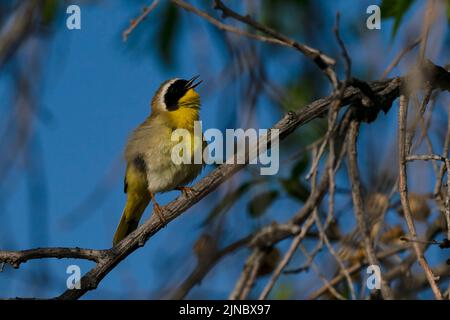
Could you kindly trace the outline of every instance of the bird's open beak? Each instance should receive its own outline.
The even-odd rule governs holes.
[[[186,83],[186,88],[189,89],[193,89],[199,85],[201,82],[202,84],[202,80],[199,81],[195,83],[195,82],[199,77],[199,75],[197,75],[195,76],[189,80],[187,84]]]

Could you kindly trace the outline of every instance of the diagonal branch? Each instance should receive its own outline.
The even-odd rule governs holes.
[[[232,253],[242,248],[247,245],[250,240],[252,239],[253,235],[250,235],[233,243],[218,251],[213,253],[212,256],[208,257],[207,260],[199,260],[196,267],[183,283],[171,294],[169,299],[174,300],[180,300],[184,298],[195,285],[199,284],[202,280],[208,273],[221,259],[227,255]]]
[[[337,77],[333,69],[335,64],[335,60],[316,49],[300,43],[270,28],[251,18],[249,15],[243,16],[227,7],[221,0],[214,0],[214,7],[222,12],[223,18],[229,17],[248,25],[261,32],[273,38],[278,40],[285,45],[292,47],[299,51],[312,61],[324,72],[331,82],[335,89],[338,85]]]
[[[299,51],[316,64],[327,76],[333,85],[333,87],[337,87],[337,80],[336,75],[333,69],[335,62],[332,58],[315,49],[291,39],[286,36],[267,27],[248,16],[249,15],[243,16],[230,9],[221,2],[223,1],[215,1],[215,8],[222,11],[223,17],[229,17],[246,24],[261,32],[267,36],[248,32],[239,28],[226,24],[208,14],[208,13],[197,8],[182,0],[171,0],[171,2],[177,6],[186,10],[192,12],[201,17],[221,30],[233,33],[263,42],[271,43],[294,48]]]
[[[240,36],[244,36],[251,39],[256,40],[263,42],[281,45],[288,46],[287,44],[277,39],[270,37],[260,35],[246,31],[241,29],[224,23],[208,14],[208,13],[197,8],[193,6],[188,3],[181,0],[171,0],[172,3],[181,8],[187,11],[193,12],[195,14],[204,19],[219,29],[227,32],[234,33]]]
[[[139,24],[144,20],[145,20],[150,13],[152,11],[155,9],[159,2],[159,0],[154,0],[151,5],[147,6],[149,7],[144,7],[141,14],[136,18],[131,20],[130,25],[122,34],[123,42],[127,41],[128,37]]]
[[[12,23],[5,23],[6,26],[0,31],[0,68],[4,65],[20,46],[23,41],[32,33],[32,29],[36,20],[36,13],[40,8],[42,4],[37,1],[24,1],[18,8],[16,14],[14,15]]]

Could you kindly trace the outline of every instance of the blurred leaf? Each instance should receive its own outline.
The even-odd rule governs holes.
[[[307,12],[307,7],[314,1],[310,0],[286,0],[282,1],[276,0],[265,0],[261,2],[261,22],[270,27],[283,33],[291,34],[295,31],[297,35],[303,31],[300,28],[302,23],[302,19]],[[293,12],[299,13],[298,19],[286,19],[286,15],[287,15]]]
[[[302,202],[306,201],[306,200],[310,193],[309,188],[304,185],[301,181],[301,177],[303,173],[307,170],[309,163],[309,159],[306,152],[294,165],[291,171],[291,175],[288,179],[280,178],[279,181],[286,192],[292,197],[296,198]]]
[[[242,184],[237,188],[228,192],[225,196],[211,211],[208,215],[203,224],[207,224],[209,223],[221,214],[229,210],[235,202],[236,202],[247,192],[254,186],[263,181],[259,180],[254,180],[252,181],[246,182]]]
[[[274,201],[278,198],[279,194],[280,193],[276,190],[272,190],[270,191],[264,192],[255,196],[256,197],[252,198],[248,204],[248,210],[251,217],[255,218],[259,217],[264,214]]]
[[[286,300],[291,299],[294,295],[294,290],[291,283],[282,282],[275,287],[273,295],[274,299],[279,300]]]
[[[295,179],[297,180],[306,170],[309,164],[309,159],[307,153],[304,153],[302,157],[297,162],[293,167],[291,173],[291,179]]]
[[[59,0],[45,0],[43,7],[42,16],[42,23],[46,25],[50,24],[54,21],[57,14],[59,10],[59,6],[60,2]]]
[[[390,18],[394,18],[394,24],[392,32],[392,37],[395,36],[400,25],[403,17],[415,0],[383,0],[380,8],[381,12],[382,19]]]
[[[257,277],[261,277],[272,273],[275,269],[279,262],[281,256],[279,250],[275,247],[270,247],[265,253],[260,266],[257,272]]]
[[[308,187],[307,187],[297,179],[287,179],[281,178],[279,180],[284,190],[292,197],[302,202],[306,201],[309,195],[310,191]]]
[[[298,82],[292,83],[287,85],[287,93],[286,98],[282,105],[285,110],[297,110],[311,101],[312,95],[315,91],[314,84],[310,77],[308,75],[304,75]]]
[[[448,21],[450,24],[450,0],[447,0],[447,15]]]
[[[160,30],[157,34],[158,34],[158,52],[162,60],[166,66],[172,65],[174,60],[175,47],[174,47],[176,35],[176,31],[179,24],[179,12],[177,8],[173,5],[169,4],[164,7],[164,10],[161,15],[162,19]]]

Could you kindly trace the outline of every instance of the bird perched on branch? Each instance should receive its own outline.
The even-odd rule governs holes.
[[[172,133],[177,129],[185,129],[191,134],[190,147],[192,159],[196,149],[206,147],[202,138],[199,143],[194,136],[194,122],[199,120],[200,104],[200,96],[194,89],[201,83],[196,76],[189,80],[175,78],[164,82],[156,92],[151,103],[151,114],[131,135],[127,143],[125,151],[126,171],[124,182],[124,191],[127,195],[127,201],[112,243],[116,244],[136,229],[143,213],[149,202],[153,200],[153,209],[164,224],[166,221],[158,204],[155,199],[155,193],[165,192],[177,189],[187,193],[194,190],[185,186],[199,176],[204,163],[175,163],[172,158],[172,148],[180,142],[172,140]]]

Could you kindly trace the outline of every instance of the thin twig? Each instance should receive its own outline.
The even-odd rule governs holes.
[[[269,281],[263,290],[258,299],[261,300],[265,300],[285,267],[290,261],[298,246],[305,237],[307,232],[314,222],[314,216],[310,215],[302,227],[302,231],[295,237],[290,246],[287,252],[274,271]]]
[[[146,18],[150,13],[152,11],[155,9],[159,2],[159,0],[154,0],[150,6],[144,7],[142,13],[136,18],[131,20],[130,25],[123,33],[122,35],[124,43],[126,40],[127,42],[128,37],[133,31],[142,21],[146,19]]]
[[[439,155],[433,154],[427,154],[423,155],[411,155],[407,156],[405,160],[409,162],[412,161],[441,161],[445,163],[447,159],[448,158]]]
[[[400,96],[398,135],[399,174],[399,189],[403,211],[411,237],[416,240],[417,235],[409,203],[407,184],[406,163],[406,125],[408,102],[408,98],[403,92]],[[435,278],[426,260],[417,243],[413,242],[413,246],[419,263],[423,269],[426,275],[431,288],[437,300],[442,300],[442,294],[435,281]]]
[[[250,242],[254,235],[250,235],[231,244],[220,250],[212,255],[212,257],[208,257],[208,261],[198,261],[196,268],[192,272],[180,286],[171,294],[169,299],[176,300],[180,300],[184,298],[190,291],[193,287],[200,283],[202,280],[221,259],[230,254],[242,248]]]
[[[257,275],[263,261],[265,253],[263,251],[259,251],[260,253],[253,263],[246,282],[245,282],[238,300],[245,300],[250,293],[254,285],[257,278]]]
[[[329,251],[329,252],[334,258],[337,262],[339,266],[341,271],[344,275],[346,279],[350,293],[351,296],[353,300],[356,300],[356,295],[351,277],[350,273],[347,268],[344,264],[342,260],[336,252],[330,242],[326,234],[320,221],[320,218],[318,214],[317,215],[317,210],[314,210],[315,214],[316,224],[318,230],[323,237],[325,243]]]
[[[306,174],[306,179],[309,180],[315,171],[316,171],[327,144],[330,146],[330,152],[333,152],[333,138],[335,127],[335,123],[337,118],[340,105],[342,101],[345,90],[351,77],[351,60],[349,56],[348,52],[340,36],[339,29],[339,24],[340,16],[339,11],[336,15],[336,21],[334,29],[335,36],[339,45],[341,49],[341,53],[344,58],[345,63],[346,77],[345,81],[339,89],[338,83],[334,84],[334,92],[338,98],[336,100],[334,104],[330,107],[328,115],[328,128],[324,138],[320,146],[319,151],[313,159],[311,167],[307,175]],[[330,178],[331,180],[335,174],[330,174]],[[332,181],[330,187],[334,187]]]
[[[2,68],[7,61],[11,58],[23,42],[33,32],[33,28],[36,23],[36,16],[37,9],[41,10],[43,3],[39,1],[25,1],[20,3],[14,15],[11,23],[4,24],[5,26],[0,32],[0,68]]]
[[[183,9],[187,11],[193,12],[195,14],[203,18],[210,23],[215,26],[219,29],[223,31],[234,33],[241,36],[244,36],[251,39],[256,40],[263,42],[275,44],[285,46],[292,46],[273,37],[268,37],[252,33],[246,31],[230,25],[224,23],[208,14],[208,13],[197,8],[184,1],[180,0],[169,0],[174,4]]]
[[[387,249],[384,251],[377,254],[377,259],[383,259],[387,257],[391,256],[405,250],[411,246],[408,244],[392,248]],[[323,286],[308,296],[308,299],[311,300],[316,299],[328,291],[328,286]],[[363,266],[367,265],[367,261],[361,262],[356,263],[348,268],[348,272],[352,275],[359,271]],[[341,282],[345,277],[343,273],[341,273],[329,281],[329,285],[334,286]]]
[[[329,291],[333,296],[340,300],[348,300],[338,292],[329,282],[326,278],[327,277],[323,276],[319,269],[317,265],[313,260],[313,257],[310,257],[306,251],[306,250],[303,245],[300,245],[300,248],[309,261],[311,261],[311,266],[313,270],[322,281],[324,285]]]
[[[446,162],[447,174],[447,195],[445,201],[445,216],[447,224],[447,239],[450,240],[450,170],[447,168],[450,168],[450,160],[448,159],[446,159],[445,164]]]
[[[398,65],[401,60],[405,55],[416,47],[421,41],[421,36],[414,41],[402,50],[394,59],[385,70],[382,75],[380,79],[385,79],[392,70]]]
[[[419,54],[418,59],[419,63],[423,62],[425,57],[427,44],[428,42],[429,33],[431,25],[434,19],[435,12],[436,2],[435,0],[428,0],[428,1],[424,15],[423,25],[422,30],[421,37]]]
[[[364,207],[361,192],[361,188],[359,175],[359,171],[357,163],[357,146],[356,146],[359,129],[359,122],[355,120],[351,123],[349,135],[348,152],[347,150],[348,158],[348,166],[349,176],[351,183],[355,217],[358,224],[358,227],[363,237],[365,250],[370,264],[375,265],[380,265],[372,246],[372,242],[366,221],[367,219],[364,215]],[[387,282],[381,276],[381,292],[384,299],[393,299],[393,295]]]
[[[448,108],[447,109],[447,130],[445,138],[444,143],[442,154],[441,154],[444,159],[448,157],[448,155],[450,144],[450,107]],[[440,169],[438,177],[437,177],[433,193],[434,193],[435,197],[439,196],[442,185],[442,181],[444,173],[446,169],[446,165],[444,161],[441,166]]]
[[[253,284],[255,280],[256,276],[256,272],[258,271],[261,261],[265,253],[259,248],[255,248],[252,253],[247,259],[244,266],[243,270],[233,290],[229,296],[229,300],[238,300],[243,299],[243,293],[245,289],[247,294],[249,293],[249,289]]]
[[[260,31],[281,42],[285,45],[295,48],[302,53],[317,65],[327,76],[334,87],[338,86],[337,78],[333,68],[335,61],[318,50],[297,42],[278,32],[265,26],[252,18],[249,15],[243,16],[230,9],[220,0],[214,0],[215,8],[222,12],[223,17],[230,17],[236,20],[251,26],[257,30]]]

